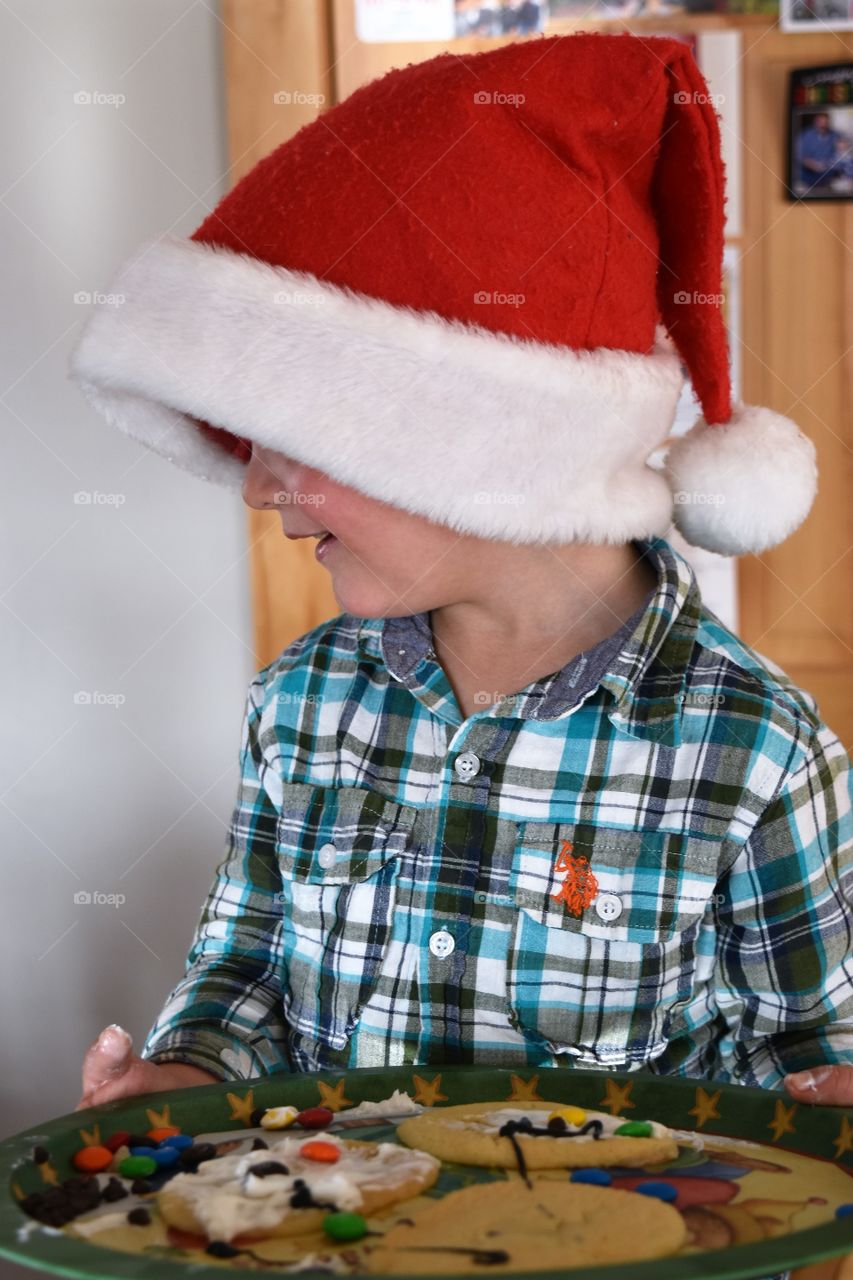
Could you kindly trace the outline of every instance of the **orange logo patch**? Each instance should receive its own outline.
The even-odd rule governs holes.
[[[598,894],[598,883],[585,856],[572,854],[573,845],[568,841],[564,841],[555,865],[555,873],[565,873],[565,877],[557,893],[550,895],[555,901],[562,901],[570,914],[578,918]]]

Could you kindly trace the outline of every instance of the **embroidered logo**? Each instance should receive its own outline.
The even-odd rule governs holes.
[[[567,911],[575,917],[580,917],[585,909],[591,904],[598,892],[598,882],[590,867],[588,858],[581,854],[574,854],[571,842],[564,841],[554,867],[555,873],[565,873],[565,877],[557,893],[551,895],[552,899],[563,902]]]

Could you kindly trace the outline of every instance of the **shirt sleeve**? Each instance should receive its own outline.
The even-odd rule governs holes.
[[[825,726],[819,725],[734,861],[718,885],[715,907],[718,933],[716,977],[717,1005],[729,1029],[721,1044],[725,1069],[718,1077],[767,1088],[780,1088],[785,1073],[826,1063],[853,1062],[853,777],[850,760],[836,736]]]
[[[276,854],[277,815],[260,777],[265,767],[258,740],[260,709],[253,700],[260,678],[256,677],[249,689],[243,722],[238,795],[228,832],[224,859],[219,863],[188,953],[184,975],[169,995],[143,1045],[140,1056],[158,1062],[183,1062],[198,1066],[223,1079],[245,1079],[289,1068],[282,1002],[282,886]]]

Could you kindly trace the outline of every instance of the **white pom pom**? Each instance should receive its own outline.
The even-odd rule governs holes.
[[[802,523],[811,508],[817,488],[817,474],[814,445],[791,420],[765,407],[736,405],[729,423],[711,426],[702,418],[669,448],[665,470],[674,494],[674,524],[689,543],[725,555],[761,552],[783,541]]]

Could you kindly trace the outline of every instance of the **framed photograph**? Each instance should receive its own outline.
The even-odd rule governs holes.
[[[853,0],[780,0],[780,27],[785,32],[824,32],[828,30],[853,30]]]
[[[790,74],[787,194],[790,200],[848,200],[853,198],[853,63],[791,70]]]

